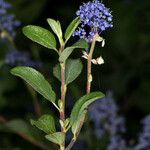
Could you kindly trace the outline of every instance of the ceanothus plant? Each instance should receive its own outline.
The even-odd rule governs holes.
[[[92,73],[91,70],[92,63],[100,65],[104,63],[104,62],[101,56],[96,59],[92,58],[96,42],[102,42],[102,46],[104,46],[104,39],[99,34],[107,28],[112,27],[112,16],[109,10],[101,3],[97,0],[82,4],[77,12],[77,16],[69,25],[63,35],[62,31],[60,21],[55,21],[54,19],[48,18],[47,21],[53,33],[48,30],[38,26],[33,25],[29,25],[23,28],[23,32],[28,38],[37,43],[47,48],[55,51],[59,55],[58,63],[53,69],[53,73],[56,78],[61,82],[61,88],[60,86],[61,95],[60,99],[56,100],[56,94],[49,83],[40,72],[30,67],[19,66],[12,69],[11,72],[12,74],[22,78],[24,80],[46,99],[52,103],[58,111],[60,115],[59,116],[60,130],[56,130],[54,118],[49,114],[45,114],[41,116],[38,120],[31,120],[31,124],[35,126],[46,133],[45,137],[50,141],[59,145],[60,150],[70,150],[73,146],[79,134],[84,122],[88,107],[92,102],[105,96],[101,91],[91,92]],[[87,85],[86,89],[87,93],[78,100],[73,107],[69,118],[65,118],[65,97],[68,85],[78,77],[82,70],[82,64],[80,59],[70,59],[69,57],[75,48],[82,49],[86,49],[83,52],[83,56],[87,61]],[[66,48],[66,44],[72,36],[79,36],[80,38],[77,42],[70,46]],[[66,134],[70,129],[73,134],[72,139],[68,145],[65,145]],[[55,35],[58,39],[59,43],[57,45],[56,43]]]

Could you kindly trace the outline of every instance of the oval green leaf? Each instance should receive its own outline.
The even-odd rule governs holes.
[[[66,30],[65,33],[65,41],[66,39],[65,44],[67,42],[73,33],[80,23],[80,18],[78,17],[76,17],[69,25]]]
[[[55,21],[54,19],[48,18],[47,21],[53,31],[57,36],[61,45],[62,43],[63,45],[62,32],[61,26],[59,21]]]
[[[42,116],[36,121],[32,120],[31,119],[31,124],[34,125],[41,130],[48,134],[54,133],[56,131],[55,126],[54,118],[50,115],[46,114]]]
[[[45,138],[52,142],[59,145],[62,145],[65,139],[65,134],[61,132],[58,132],[44,136],[47,137]]]
[[[25,27],[24,26],[23,31],[24,35],[26,36],[33,41],[47,48],[55,50],[57,53],[56,45],[56,41],[54,35],[49,31],[48,30],[41,27],[32,25],[29,25]]]
[[[65,76],[65,84],[67,85],[73,81],[78,77],[82,70],[83,66],[80,60],[78,59],[69,59],[66,61]],[[61,81],[61,74],[60,76],[61,72],[60,69],[60,65],[58,64],[54,67],[53,72],[54,76],[60,81]]]
[[[70,117],[70,126],[72,126],[72,130],[73,134],[75,132],[74,129],[76,129],[77,123],[78,125],[81,119],[81,117],[86,117],[82,115],[89,105],[96,100],[101,98],[105,96],[102,92],[93,92],[89,94],[87,94],[85,95],[78,100],[75,104],[72,110]]]
[[[59,59],[60,62],[65,62],[66,60],[71,54],[75,48],[80,48],[84,49],[88,48],[88,43],[83,39],[79,39],[76,43],[71,46],[66,48],[67,49],[63,49],[65,50],[60,54]]]
[[[83,66],[81,61],[79,60],[81,59],[68,59],[66,66],[65,79],[65,81],[66,85],[70,83],[76,79],[78,77],[82,70]]]
[[[54,91],[53,91],[51,86],[41,73],[30,67],[16,67],[11,70],[11,72],[12,74],[21,78],[26,81],[29,85],[31,85],[34,89],[35,90],[48,100],[52,102],[53,103],[55,102],[56,96]]]

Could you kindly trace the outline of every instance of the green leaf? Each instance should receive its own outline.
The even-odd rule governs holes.
[[[65,134],[61,132],[58,132],[44,136],[47,137],[45,138],[52,142],[59,145],[62,145],[65,139]]]
[[[47,21],[53,31],[57,36],[60,42],[60,44],[63,44],[62,33],[61,26],[59,21],[55,21],[54,19],[48,18]]]
[[[79,39],[75,44],[70,47],[79,48],[84,48],[85,49],[89,47],[88,42],[87,44],[86,40],[82,39]]]
[[[35,90],[48,100],[52,102],[53,103],[55,102],[56,96],[54,91],[53,91],[51,86],[41,73],[40,73],[34,69],[30,67],[16,67],[12,69],[11,72],[14,75],[20,77],[25,80],[28,84],[32,86],[34,89]]]
[[[55,126],[54,118],[50,115],[44,114],[46,115],[41,116],[37,121],[31,120],[31,124],[34,125],[41,130],[48,134],[53,133],[56,131]]]
[[[33,41],[47,48],[55,50],[57,53],[56,45],[56,41],[54,35],[49,31],[48,30],[41,27],[32,25],[29,25],[25,27],[24,26],[23,31],[24,35],[26,36]]]
[[[66,30],[65,33],[65,40],[66,38],[65,44],[67,42],[73,33],[80,23],[80,18],[78,17],[76,17],[69,25]]]
[[[60,23],[54,20],[54,19],[49,18],[47,19],[48,23],[52,29],[53,31],[58,37],[62,37],[62,32],[61,28]]]
[[[69,59],[67,62],[66,66],[66,70],[65,79],[66,85],[70,83],[76,79],[78,77],[82,70],[83,66],[80,60],[81,59],[76,59],[72,60],[74,59]]]
[[[88,48],[88,43],[83,39],[79,39],[76,43],[71,46],[66,48],[67,49],[63,49],[65,50],[60,54],[59,59],[60,62],[65,62],[67,58],[68,58],[75,48],[80,48],[84,49]]]
[[[69,124],[70,120],[70,118],[68,118],[64,121],[64,125],[66,129],[67,128]]]
[[[86,116],[82,115],[89,105],[96,100],[101,98],[104,97],[104,94],[100,92],[93,92],[89,94],[87,94],[85,95],[78,100],[75,104],[72,110],[70,117],[70,126],[72,126],[72,132],[75,133],[74,129],[76,129],[76,125],[77,127],[81,119],[82,118]]]
[[[61,68],[59,63],[57,64],[56,65],[53,69],[53,74],[61,83]]]
[[[30,128],[29,124],[28,124],[24,121],[20,119],[16,119],[12,120],[4,124],[4,126],[8,129],[6,130],[10,130],[15,133],[21,133],[25,134],[29,136],[31,136],[31,131],[30,133],[31,128]]]
[[[66,85],[70,83],[76,79],[81,72],[82,70],[82,66],[83,68],[81,61],[78,59],[68,59],[66,62],[65,77],[65,83]],[[54,67],[53,72],[54,76],[60,81],[61,81],[61,74],[60,76],[61,72],[60,69],[60,65],[58,64]]]
[[[81,115],[79,116],[77,120],[76,119],[72,126],[72,132],[75,136],[76,137],[80,131],[83,123],[84,123],[85,117],[87,112],[86,108],[85,110],[83,110]],[[70,129],[70,126],[69,127]]]

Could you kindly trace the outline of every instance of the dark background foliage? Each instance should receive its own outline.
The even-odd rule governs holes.
[[[99,90],[103,91],[104,93],[109,90],[112,90],[114,94],[114,98],[119,107],[119,114],[126,116],[127,132],[125,136],[128,142],[135,138],[141,127],[139,121],[146,115],[150,113],[150,36],[150,0],[135,0],[137,1],[129,0],[112,0],[110,1],[103,1],[105,5],[112,10],[114,27],[101,34],[106,39],[106,44],[104,48],[101,48],[100,44],[97,44],[95,52],[95,57],[102,55],[105,61],[105,64],[101,66],[93,66],[92,70],[93,72],[93,80],[92,91]],[[16,14],[17,19],[22,22],[21,26],[17,30],[17,35],[15,39],[16,48],[30,52],[33,58],[42,62],[44,66],[39,70],[43,72],[51,83],[57,93],[59,93],[59,83],[52,73],[52,68],[57,64],[57,57],[55,53],[32,42],[22,34],[22,27],[29,24],[38,25],[50,29],[46,21],[47,18],[53,18],[60,21],[64,30],[70,22],[76,16],[75,13],[79,6],[83,1],[68,0],[64,1],[56,0],[55,1],[49,0],[14,0],[16,1],[8,0],[14,6],[9,12]],[[29,122],[29,118],[35,117],[32,97],[23,81],[11,75],[9,71],[11,67],[7,65],[0,65],[0,115],[10,120],[20,118]],[[20,149],[37,149],[37,147],[22,139],[16,135],[0,131],[0,150],[13,149],[17,150]],[[81,58],[84,65],[84,68],[81,75],[69,87],[67,95],[67,112],[69,115],[70,109],[70,105],[72,105],[75,100],[85,93],[86,79],[86,64],[85,60]],[[39,95],[38,96],[41,107],[43,113],[52,113],[52,106],[48,103]],[[7,46],[1,42],[0,49],[0,62],[2,62],[7,51]],[[82,52],[79,50],[75,50],[71,57],[76,58],[81,57]],[[88,131],[88,124],[83,128]],[[32,127],[36,134],[37,130]]]

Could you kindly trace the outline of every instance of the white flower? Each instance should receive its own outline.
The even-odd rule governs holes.
[[[99,65],[104,64],[104,58],[103,60],[102,56],[99,57],[95,59],[92,59],[91,62],[96,65]],[[86,51],[82,51],[83,55],[82,56],[83,58],[88,59],[88,55]]]
[[[104,60],[101,56],[96,59],[93,59],[91,60],[93,64],[98,65],[104,64]]]

